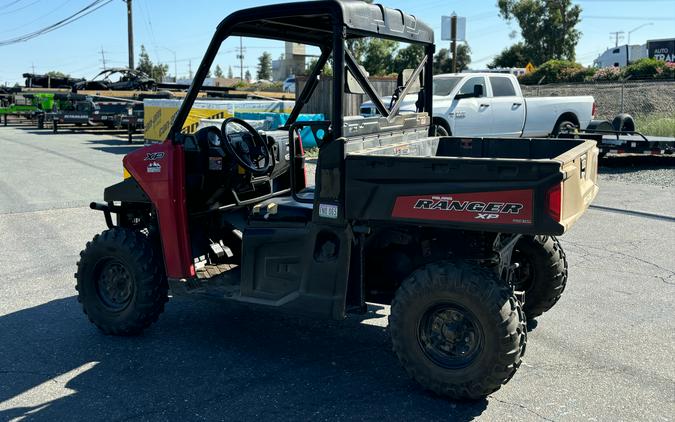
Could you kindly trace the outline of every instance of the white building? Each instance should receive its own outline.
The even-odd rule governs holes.
[[[601,68],[610,67],[624,67],[629,63],[639,59],[648,57],[647,45],[621,45],[607,50],[594,60],[593,66]]]

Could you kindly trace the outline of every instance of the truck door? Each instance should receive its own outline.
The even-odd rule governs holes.
[[[489,136],[492,132],[492,116],[491,99],[487,97],[487,85],[484,77],[473,77],[466,80],[457,93],[449,112],[449,118],[454,120],[452,136]],[[474,91],[476,85],[483,85],[483,96],[478,98],[474,97],[469,97]]]
[[[492,93],[492,111],[493,115],[492,136],[521,136],[525,121],[525,104],[523,98],[518,96],[512,80],[506,76],[495,75],[489,77]]]

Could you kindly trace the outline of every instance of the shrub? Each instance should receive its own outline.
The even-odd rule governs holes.
[[[562,60],[549,60],[536,69],[534,72],[520,77],[520,82],[526,85],[531,84],[536,84],[544,76],[544,83],[571,82],[581,82],[592,76],[596,71],[591,68],[584,68],[581,64],[570,61]]]
[[[624,78],[631,76],[632,79],[646,79],[658,77],[663,74],[666,62],[650,58],[644,58],[636,61],[625,67],[622,73]]]
[[[617,67],[609,67],[605,68],[600,68],[592,75],[591,80],[596,81],[615,81],[620,79],[622,74],[621,69]]]

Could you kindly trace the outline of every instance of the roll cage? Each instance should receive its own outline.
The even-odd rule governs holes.
[[[293,125],[318,84],[318,80],[324,67],[332,55],[333,83],[333,103],[331,121],[333,140],[343,137],[344,118],[343,114],[346,73],[349,72],[378,109],[381,115],[389,120],[399,112],[402,99],[410,92],[414,78],[423,78],[422,87],[432,87],[434,43],[433,30],[414,16],[399,10],[352,0],[322,0],[279,5],[271,5],[241,10],[230,15],[219,24],[182,105],[178,112],[169,132],[169,138],[175,143],[180,143],[179,135],[185,121],[223,41],[230,36],[254,37],[299,43],[319,47],[321,54],[303,90],[300,94],[286,124],[287,129]],[[366,75],[346,46],[348,40],[367,37],[384,38],[407,43],[423,45],[425,54],[419,65],[399,89],[398,100],[388,108],[381,100]],[[418,111],[432,113],[432,92],[420,96],[422,100],[418,104]]]

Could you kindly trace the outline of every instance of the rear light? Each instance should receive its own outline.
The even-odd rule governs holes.
[[[546,194],[547,210],[550,217],[557,222],[561,222],[562,204],[562,183],[559,183],[549,189]]]
[[[592,107],[592,117],[595,118],[597,114],[597,105],[595,101],[594,100]]]
[[[195,277],[196,275],[195,265],[191,264],[189,269],[189,273],[191,277]]]

